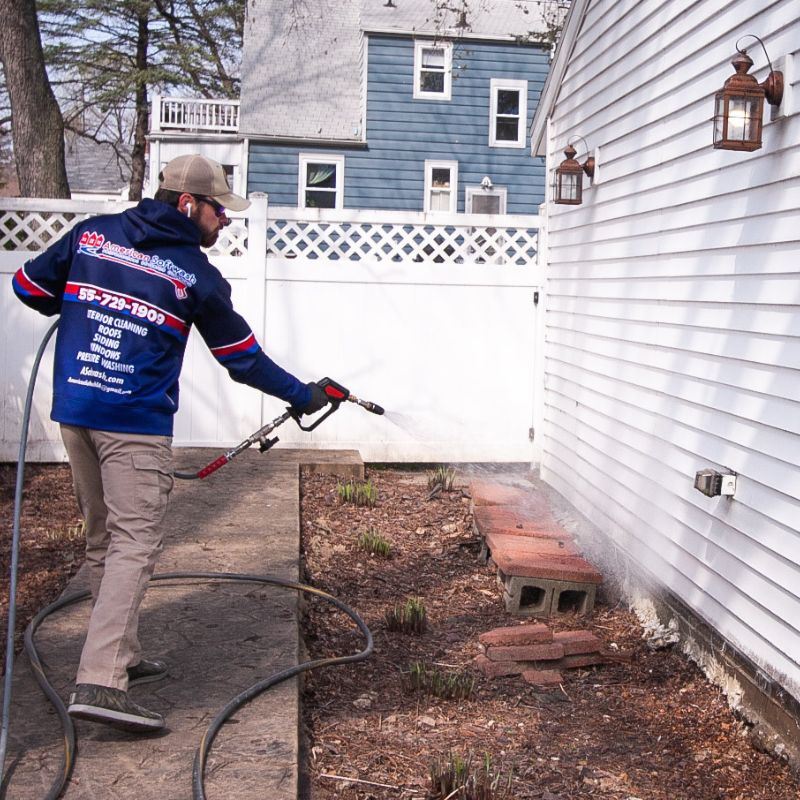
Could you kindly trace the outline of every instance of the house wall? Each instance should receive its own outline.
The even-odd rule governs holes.
[[[346,155],[344,207],[392,210],[423,210],[424,162],[427,158],[459,161],[458,211],[465,211],[465,185],[478,185],[487,174],[495,185],[508,187],[507,214],[536,213],[544,195],[544,159],[532,159],[527,148],[489,148],[490,79],[511,78],[528,80],[527,130],[548,70],[550,56],[539,47],[466,40],[454,43],[452,98],[449,102],[413,99],[414,41],[410,38],[371,35],[368,39],[367,121],[366,126],[367,148],[316,148],[326,153]],[[248,190],[267,192],[273,205],[296,205],[298,192],[298,152],[314,152],[315,146],[299,145],[286,146],[254,141],[250,149]]]
[[[758,666],[766,683],[772,680],[800,699],[800,327],[800,145],[800,15],[794,0],[763,2],[590,0],[553,111],[549,129],[549,168],[556,166],[569,137],[580,135],[598,158],[598,174],[580,206],[547,206],[549,250],[546,287],[545,404],[543,409],[542,476],[641,564],[657,586],[665,586]],[[734,71],[729,65],[738,39],[751,32],[762,37],[776,69],[788,53],[794,57],[794,75],[788,75],[788,116],[771,121],[766,107],[763,148],[750,154],[712,149],[713,95]],[[734,498],[708,498],[693,488],[695,471],[709,467],[739,475]],[[758,81],[769,71],[761,46],[746,39]]]

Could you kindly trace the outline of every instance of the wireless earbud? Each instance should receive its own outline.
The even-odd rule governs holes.
[[[191,217],[192,209],[192,204],[187,202],[186,206],[186,210],[185,212],[187,217]]]

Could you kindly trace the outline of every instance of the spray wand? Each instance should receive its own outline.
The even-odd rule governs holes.
[[[187,480],[204,478],[216,471],[253,445],[258,444],[260,452],[265,452],[279,441],[278,437],[269,438],[271,433],[290,418],[294,419],[300,429],[307,432],[313,430],[338,409],[343,401],[352,402],[377,415],[384,415],[384,409],[376,403],[359,399],[340,384],[326,377],[316,383],[326,393],[330,408],[310,425],[304,426],[301,422],[301,414],[290,408],[249,436],[239,444],[199,470],[193,473],[175,472],[174,477]]]

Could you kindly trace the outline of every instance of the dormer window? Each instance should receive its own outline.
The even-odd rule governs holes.
[[[452,42],[416,41],[415,47],[414,91],[413,95],[415,99],[451,100],[452,70]]]

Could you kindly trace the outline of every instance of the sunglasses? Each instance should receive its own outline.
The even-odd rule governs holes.
[[[214,199],[210,197],[201,197],[197,199],[201,202],[205,202],[211,206],[216,216],[216,217],[220,218],[226,215],[226,208]]]

